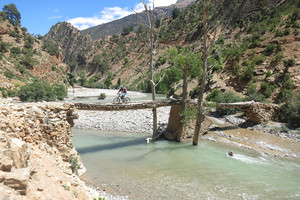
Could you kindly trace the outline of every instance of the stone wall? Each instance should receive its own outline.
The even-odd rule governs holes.
[[[69,161],[70,155],[78,160],[78,165],[82,166],[80,158],[72,145],[70,129],[73,119],[79,118],[73,104],[51,103],[14,103],[4,102],[0,100],[0,194],[0,199],[77,199],[89,199],[87,194],[84,182],[79,179],[72,170]]]
[[[272,104],[256,103],[252,103],[251,106],[243,108],[242,109],[245,113],[247,120],[249,120],[251,122],[259,124],[264,122],[273,121],[277,121],[279,120],[280,108],[278,105]]]

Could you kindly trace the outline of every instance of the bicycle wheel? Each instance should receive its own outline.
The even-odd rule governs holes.
[[[130,98],[129,97],[125,97],[123,101],[125,104],[130,103]]]
[[[117,97],[113,99],[113,103],[115,104],[119,104],[120,102],[120,98]]]

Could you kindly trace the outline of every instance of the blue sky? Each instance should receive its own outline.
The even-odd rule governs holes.
[[[26,27],[29,33],[44,35],[49,32],[50,28],[54,25],[59,22],[67,21],[80,30],[81,30],[117,19],[128,15],[132,13],[132,8],[137,11],[144,10],[140,0],[84,0],[86,1],[78,0],[0,0],[0,5],[1,11],[5,4],[6,5],[14,3],[21,14],[21,26]],[[155,7],[171,5],[178,0],[155,0]],[[145,0],[146,3],[150,5],[153,0]]]

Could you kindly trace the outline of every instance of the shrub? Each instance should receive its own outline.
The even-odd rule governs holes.
[[[56,96],[58,100],[63,100],[66,96],[67,98],[67,91],[66,87],[62,84],[57,83],[53,85],[53,91]]]
[[[16,56],[21,54],[21,52],[20,48],[16,47],[13,47],[10,49],[11,57],[16,57]]]
[[[9,51],[9,43],[8,43],[1,41],[0,42],[0,52],[4,53]]]
[[[215,90],[213,90],[208,98],[205,98],[209,101],[212,101],[218,103],[231,103],[238,102],[242,101],[242,98],[236,95],[232,92],[221,92],[217,89]],[[238,109],[219,108],[217,108],[216,112],[220,115],[223,116],[223,115],[234,114]]]
[[[265,57],[262,55],[261,56],[255,57],[253,58],[252,63],[256,65],[260,65],[265,61]]]
[[[277,29],[275,33],[275,37],[280,37],[284,36],[284,35],[283,31]]]
[[[260,90],[266,98],[269,98],[272,94],[273,88],[274,90],[273,85],[272,87],[269,83],[265,82],[262,82],[261,84],[261,88]]]
[[[98,100],[104,100],[106,98],[106,94],[105,93],[101,93],[98,98]]]
[[[281,106],[281,112],[280,117],[281,121],[285,122],[294,127],[300,127],[300,95],[295,98],[291,100],[286,102],[286,103]]]
[[[78,175],[78,170],[80,167],[80,165],[78,163],[78,158],[76,157],[70,156],[69,159],[70,167],[73,173],[76,173],[74,174]]]
[[[264,55],[269,56],[272,54],[276,47],[276,45],[272,43],[273,44],[268,44],[264,50]]]
[[[247,88],[246,96],[247,94],[246,100],[249,101],[254,100],[252,101],[259,102],[264,102],[265,100],[265,96],[259,93],[258,92],[256,88],[256,85],[254,84],[249,84]]]
[[[272,75],[272,73],[270,69],[269,68],[266,74],[266,78],[273,76]]]
[[[284,34],[285,36],[290,34],[291,32],[292,31],[288,28],[287,28],[284,30]]]
[[[54,92],[52,87],[48,83],[40,81],[38,81],[22,86],[19,91],[18,93],[18,97],[19,97],[21,101],[31,102],[46,101],[54,101],[56,98],[56,96]]]
[[[292,99],[293,95],[294,83],[289,74],[286,74],[283,80],[282,85],[282,86],[279,93],[277,97],[277,102],[281,103],[282,102],[286,102],[291,99]]]
[[[5,77],[9,78],[7,79],[12,79],[14,77],[14,73],[12,71],[8,70],[7,69],[4,73]]]
[[[7,94],[9,97],[13,97],[17,96],[17,92],[18,94],[17,90],[7,90]]]
[[[216,99],[221,92],[220,93],[219,89],[215,89],[211,91],[209,95],[207,95],[206,100],[209,101],[215,102],[218,100]]]
[[[60,51],[59,53],[59,50],[58,46],[57,46],[54,44],[50,42],[44,42],[42,46],[42,49],[46,51],[51,55],[59,55]]]
[[[1,86],[0,90],[2,94],[3,99],[4,98],[7,98],[8,97],[7,90],[6,88],[2,88]]]
[[[26,55],[22,57],[20,63],[22,64],[28,69],[32,68],[34,65],[35,61],[30,55]]]
[[[284,61],[284,66],[287,67],[291,67],[295,65],[296,63],[295,59],[294,58],[290,58],[285,60]]]

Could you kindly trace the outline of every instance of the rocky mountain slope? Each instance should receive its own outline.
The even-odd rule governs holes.
[[[117,34],[121,34],[124,28],[127,27],[131,26],[135,27],[136,30],[141,23],[138,16],[136,14],[132,14],[130,15],[125,17],[121,19],[115,20],[111,22],[103,24],[81,31],[83,34],[90,35],[94,40],[97,39],[102,38],[106,36]],[[190,5],[196,1],[194,0],[179,0],[174,4],[169,6],[163,7],[158,7],[155,12],[155,18],[162,18],[170,16],[174,8],[178,8],[182,9]],[[145,12],[143,12],[138,15],[144,19],[146,19],[146,15]]]
[[[253,0],[249,1],[242,0],[226,1],[213,1],[209,11],[210,15],[210,38],[212,39],[216,29],[216,42],[213,48],[214,55],[209,64],[212,72],[209,85],[209,89],[218,88],[223,91],[231,90],[242,96],[248,96],[253,93],[256,101],[260,97],[278,102],[279,96],[285,92],[285,82],[293,81],[293,86],[289,90],[300,90],[298,64],[299,66],[299,30],[300,26],[299,1],[274,0],[268,1]],[[76,64],[82,69],[79,75],[80,84],[89,87],[114,87],[121,83],[127,85],[129,89],[136,89],[149,92],[149,83],[139,70],[148,64],[148,45],[146,37],[147,33],[142,30],[125,35],[114,35],[93,41],[93,50],[86,52],[86,65]],[[169,49],[180,46],[189,46],[200,52],[202,29],[202,5],[200,0],[183,11],[177,16],[164,19],[160,27],[160,36],[156,45],[155,65],[158,70],[157,79],[165,72],[166,77],[158,86],[158,92],[167,93],[166,88],[179,88],[181,77],[179,70],[171,66]],[[196,79],[190,78],[190,92],[197,86]],[[50,31],[49,35],[54,34]],[[64,35],[58,32],[56,34]],[[61,45],[58,40],[57,44]]]
[[[34,80],[38,79],[47,81],[49,83],[67,83],[65,76],[68,70],[67,65],[62,62],[62,54],[54,46],[49,43],[46,45],[39,39],[27,33],[26,28],[12,25],[9,21],[5,20],[0,17],[0,86],[1,90],[5,90],[5,93],[10,92],[15,93],[21,85],[32,82]]]
[[[93,48],[93,42],[90,36],[81,34],[81,32],[75,28],[70,24],[66,22],[61,22],[63,23],[59,23],[52,27],[48,34],[42,39],[45,41],[52,42],[58,44],[58,45],[62,50],[63,48],[63,61],[69,65],[71,70],[71,71],[75,70],[76,66],[72,61],[75,60],[78,65],[85,65],[87,59]]]

